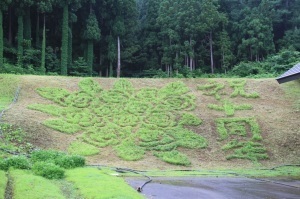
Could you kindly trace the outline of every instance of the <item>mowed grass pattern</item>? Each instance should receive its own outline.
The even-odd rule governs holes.
[[[132,85],[130,81],[123,79],[116,81],[112,89],[108,90],[103,90],[97,82],[90,78],[86,78],[79,82],[80,90],[72,93],[67,90],[59,88],[39,88],[37,91],[41,96],[54,102],[57,105],[41,104],[33,104],[29,106],[30,109],[37,110],[56,116],[56,119],[53,119],[44,121],[44,125],[61,132],[70,134],[79,133],[76,143],[70,145],[69,152],[73,153],[74,145],[84,141],[86,147],[89,151],[80,153],[87,155],[92,155],[96,153],[95,147],[101,148],[103,147],[112,146],[118,156],[122,159],[132,161],[142,159],[147,151],[151,151],[155,156],[163,161],[173,164],[182,165],[191,165],[187,156],[178,151],[178,147],[193,149],[205,148],[208,145],[206,139],[185,127],[191,126],[197,126],[202,123],[201,119],[195,116],[192,112],[195,108],[195,96],[190,93],[188,87],[182,82],[173,82],[160,89],[156,88],[149,88],[135,89]]]

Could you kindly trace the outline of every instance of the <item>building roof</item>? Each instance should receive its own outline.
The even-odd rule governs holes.
[[[300,63],[297,64],[289,70],[276,79],[277,80],[279,84],[284,83],[290,81],[297,80],[295,79],[300,79]]]

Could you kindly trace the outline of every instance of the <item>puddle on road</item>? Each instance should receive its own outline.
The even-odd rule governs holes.
[[[219,178],[187,177],[155,177],[152,182],[146,185],[143,189],[142,194],[146,196],[149,199],[194,199],[231,199],[300,199],[300,181],[284,180],[277,181],[273,179],[272,181],[282,183],[289,186],[285,186],[269,182],[264,182],[252,179],[244,178],[233,178],[223,177]],[[146,181],[142,178],[126,178],[127,182],[135,189],[140,186]]]

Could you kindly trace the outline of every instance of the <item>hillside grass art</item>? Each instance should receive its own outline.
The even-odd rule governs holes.
[[[259,94],[255,92],[251,93],[247,93],[245,90],[246,80],[242,79],[236,79],[227,81],[228,85],[224,83],[220,83],[213,81],[209,81],[207,84],[198,86],[198,90],[202,90],[203,95],[212,96],[218,101],[218,104],[208,104],[207,107],[212,110],[221,111],[226,115],[222,118],[216,118],[215,121],[217,132],[219,135],[219,143],[220,141],[222,146],[221,149],[226,152],[226,160],[237,159],[247,159],[253,162],[258,162],[259,160],[268,159],[267,150],[263,145],[262,140],[261,131],[259,125],[254,117],[240,118],[234,116],[236,111],[252,110],[252,105],[248,104],[234,104],[231,100],[231,98],[241,97],[242,98],[258,98]],[[230,95],[222,90],[226,88],[226,86],[232,87],[233,91]]]
[[[33,104],[29,106],[30,109],[37,110],[55,116],[55,119],[50,119],[43,122],[48,127],[67,134],[75,134],[78,139],[69,146],[69,153],[74,153],[79,147],[73,147],[83,142],[87,150],[81,155],[93,155],[97,153],[96,148],[100,148],[112,146],[115,152],[121,159],[133,161],[142,159],[148,151],[161,160],[172,164],[183,165],[189,165],[191,164],[187,156],[178,150],[179,147],[191,149],[199,149],[207,147],[207,142],[205,138],[185,127],[201,125],[202,121],[191,112],[195,109],[195,96],[190,93],[188,88],[183,82],[173,82],[168,84],[162,88],[149,88],[135,89],[132,85],[130,81],[123,79],[116,81],[112,89],[108,90],[103,90],[98,83],[90,78],[86,78],[79,82],[80,90],[72,93],[67,90],[59,88],[39,88],[37,91],[41,96],[52,101],[54,104]]]

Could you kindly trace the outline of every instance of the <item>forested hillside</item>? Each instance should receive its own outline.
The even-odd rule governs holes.
[[[287,69],[299,61],[300,41],[300,13],[300,0],[1,0],[0,5],[0,72],[18,73],[74,75],[87,76],[95,75],[108,76],[131,76],[140,77],[154,75],[187,77],[200,75],[206,73],[226,73],[231,71],[233,75],[244,76],[268,73],[276,75]]]

